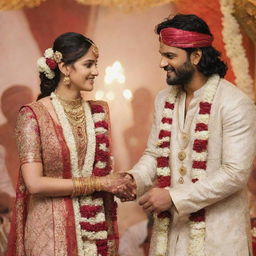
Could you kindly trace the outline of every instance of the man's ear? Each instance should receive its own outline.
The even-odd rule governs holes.
[[[190,56],[190,60],[193,65],[198,65],[199,61],[200,62],[202,55],[202,51],[200,49],[196,49],[196,50],[192,52]]]
[[[70,73],[70,66],[65,64],[66,63],[62,62],[58,64],[58,66],[60,71],[64,76],[68,76]]]

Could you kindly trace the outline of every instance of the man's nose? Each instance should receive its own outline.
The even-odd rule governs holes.
[[[168,65],[168,63],[165,57],[163,57],[165,56],[161,57],[160,63],[159,67],[160,65],[160,68],[162,68]]]

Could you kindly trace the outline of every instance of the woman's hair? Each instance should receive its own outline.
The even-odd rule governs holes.
[[[214,74],[218,74],[222,77],[224,77],[226,73],[227,69],[227,65],[220,59],[221,54],[214,47],[210,46],[209,47],[191,48],[183,48],[188,54],[190,56],[192,52],[198,49],[202,50],[202,56],[200,61],[197,66],[198,71],[208,77]],[[191,15],[176,14],[172,19],[168,19],[164,21],[156,26],[156,33],[159,34],[162,29],[170,27],[187,31],[191,31],[205,34],[212,35],[208,26],[205,21],[195,15]]]
[[[54,52],[59,51],[62,55],[62,61],[67,65],[72,64],[87,53],[90,47],[94,44],[93,41],[86,37],[81,34],[72,32],[68,32],[61,35],[55,40],[52,48]],[[40,81],[41,79],[40,88],[40,93],[37,99],[38,100],[45,97],[50,95],[57,87],[60,80],[60,71],[58,65],[54,70],[54,78],[50,79],[42,72],[40,72]]]

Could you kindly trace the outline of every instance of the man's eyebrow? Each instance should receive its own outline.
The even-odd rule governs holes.
[[[177,56],[177,54],[172,52],[163,52],[159,51],[160,54],[167,57],[170,56]]]

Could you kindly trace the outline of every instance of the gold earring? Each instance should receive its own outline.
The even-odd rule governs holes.
[[[65,75],[65,76],[63,80],[63,84],[68,87],[70,86],[71,81],[69,75]]]

